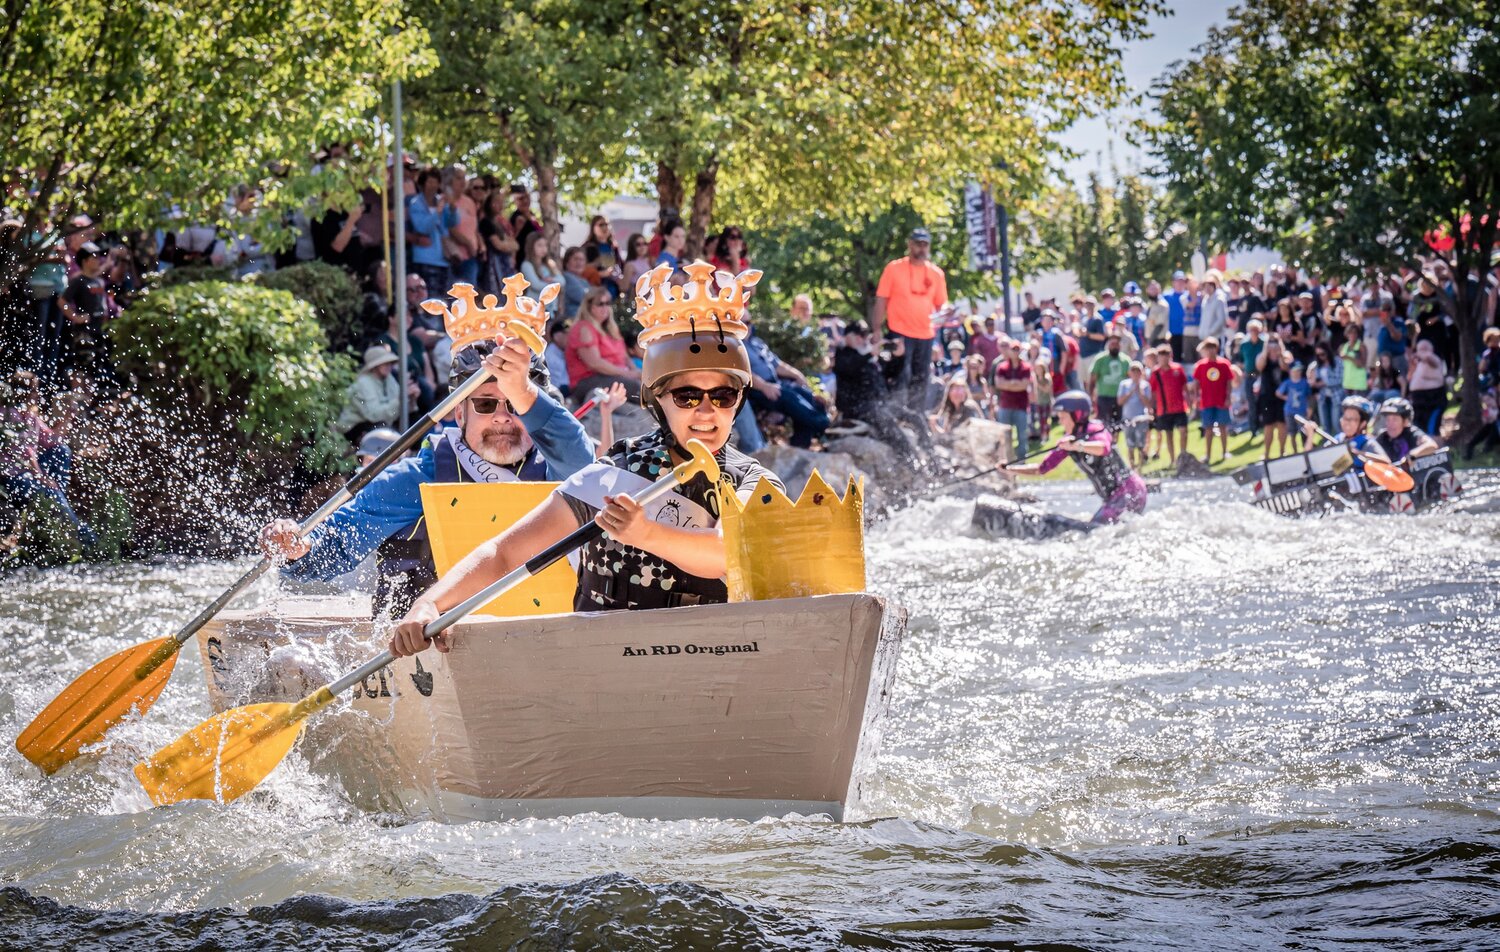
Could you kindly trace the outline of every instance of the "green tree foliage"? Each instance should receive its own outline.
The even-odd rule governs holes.
[[[1433,254],[1422,236],[1433,228],[1468,234],[1447,257],[1454,272],[1463,367],[1475,367],[1483,301],[1478,291],[1500,224],[1500,101],[1495,94],[1500,73],[1500,10],[1489,0],[1460,0],[1439,5],[1413,0],[1266,0],[1238,7],[1225,27],[1214,30],[1196,56],[1172,69],[1159,86],[1161,121],[1152,134],[1154,146],[1183,205],[1208,237],[1227,246],[1259,244],[1282,248],[1330,274],[1349,274],[1366,267],[1387,268]],[[1481,419],[1476,374],[1465,371],[1459,422],[1462,434],[1474,434]]]
[[[756,332],[782,360],[809,375],[822,373],[827,353],[827,338],[816,325],[804,324],[786,311],[765,302],[752,308]]]
[[[437,69],[409,86],[414,138],[428,152],[480,166],[520,169],[530,173],[538,193],[538,210],[549,245],[559,253],[559,198],[584,205],[618,182],[624,170],[624,144],[636,91],[633,87],[652,68],[637,39],[646,25],[646,7],[623,0],[436,0],[420,8],[436,51]]]
[[[65,233],[74,214],[87,210],[112,230],[147,228],[166,221],[174,205],[191,220],[222,220],[225,197],[241,181],[260,185],[271,207],[301,205],[332,187],[305,174],[317,144],[368,137],[368,113],[388,80],[421,63],[424,31],[406,28],[399,0],[260,0],[231,4],[189,0],[164,5],[147,0],[102,3],[17,0],[6,4],[6,25],[0,32],[0,128],[7,130],[0,171],[8,213],[24,219],[14,267],[28,268],[45,250],[24,238],[29,232]],[[273,229],[280,216],[262,215],[263,225]]]
[[[306,464],[318,473],[337,469],[347,449],[333,427],[354,371],[352,359],[326,353],[326,339],[311,306],[285,291],[262,289],[253,285],[207,282],[153,291],[108,326],[120,369],[136,379],[141,396],[161,412],[174,412],[193,425],[182,431],[187,438],[239,434],[235,443],[261,454],[302,454]]]
[[[1163,8],[1156,0],[1091,0],[1063,5],[1037,0],[978,0],[960,5],[879,0],[855,4],[786,4],[772,0],[671,0],[654,5],[652,30],[644,38],[653,82],[643,83],[637,134],[663,207],[681,207],[687,195],[691,253],[718,217],[760,227],[794,225],[814,213],[843,218],[879,214],[895,202],[937,219],[966,180],[983,173],[1004,202],[1038,191],[1059,148],[1052,134],[1077,118],[1114,104],[1122,87],[1121,44],[1142,34],[1147,16]],[[725,206],[721,216],[715,206],[721,189]]]
[[[287,291],[300,300],[310,304],[327,337],[327,349],[335,353],[353,352],[365,336],[362,320],[363,300],[358,283],[343,268],[318,261],[311,261],[252,276],[256,284],[267,289]]]
[[[1012,232],[1020,276],[1031,276],[1053,269],[1073,270],[1081,288],[1096,292],[1106,287],[1120,288],[1126,280],[1147,281],[1187,266],[1199,242],[1171,194],[1162,186],[1135,173],[1116,175],[1112,187],[1092,172],[1082,195],[1071,186],[1061,186],[1020,215]]]
[[[419,142],[453,143],[452,156],[528,169],[538,189],[543,223],[555,244],[557,195],[581,204],[605,186],[655,186],[661,207],[685,211],[693,255],[718,217],[764,227],[790,227],[815,214],[842,217],[879,214],[894,203],[940,217],[965,180],[984,173],[1008,200],[1038,192],[1059,149],[1052,134],[1078,117],[1112,105],[1123,87],[1119,51],[1163,5],[1157,0],[1090,0],[1062,5],[1044,0],[977,0],[963,5],[877,0],[855,4],[787,4],[774,0],[666,0],[650,4],[616,0],[442,0],[421,9],[436,48],[439,69],[411,87]]]

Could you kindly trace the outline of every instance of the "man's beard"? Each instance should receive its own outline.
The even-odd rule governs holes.
[[[470,446],[481,458],[490,463],[502,466],[512,466],[522,461],[533,446],[532,440],[520,425],[508,427],[490,426],[481,431],[474,440],[466,439]]]

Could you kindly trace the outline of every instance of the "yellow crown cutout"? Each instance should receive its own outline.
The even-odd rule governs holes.
[[[688,283],[674,287],[670,282],[674,270],[671,264],[663,264],[641,275],[636,284],[636,318],[642,327],[638,342],[643,346],[663,337],[685,333],[724,333],[743,340],[750,330],[743,320],[750,289],[762,278],[763,272],[751,268],[736,276],[716,271],[711,264],[700,260],[682,267],[688,276]]]
[[[425,300],[420,305],[429,314],[442,316],[455,353],[470,344],[503,336],[519,336],[534,353],[541,354],[546,346],[542,338],[547,318],[546,305],[556,298],[561,291],[561,284],[552,284],[543,288],[538,299],[527,298],[523,293],[531,286],[522,274],[513,274],[502,282],[506,299],[504,306],[498,306],[497,296],[487,293],[479,303],[477,289],[466,283],[456,283],[447,293],[455,299],[451,308],[440,300]]]
[[[732,488],[720,483],[720,508],[727,562],[727,581],[730,601],[748,601],[865,591],[862,479],[851,478],[842,499],[815,469],[795,504],[771,482],[761,480],[748,502],[742,503]]]

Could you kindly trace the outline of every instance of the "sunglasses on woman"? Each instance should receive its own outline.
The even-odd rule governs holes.
[[[667,391],[674,403],[678,408],[689,409],[698,407],[706,397],[716,409],[731,409],[738,405],[742,392],[737,388],[728,386],[718,387],[706,390],[701,388],[684,386]]]
[[[513,416],[517,415],[513,407],[508,400],[491,397],[471,397],[467,401],[476,413],[487,416],[495,414],[503,404],[505,412]]]

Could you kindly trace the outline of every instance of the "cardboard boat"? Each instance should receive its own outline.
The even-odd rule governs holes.
[[[1391,493],[1353,468],[1353,460],[1345,444],[1332,444],[1250,465],[1230,474],[1237,484],[1252,487],[1252,504],[1279,515],[1298,517],[1351,509],[1374,513],[1409,513],[1446,501],[1461,491],[1452,466],[1449,449],[1445,447],[1430,455],[1409,460],[1407,466],[1414,484],[1410,492]]]
[[[1055,513],[1051,513],[996,496],[981,496],[976,502],[971,521],[971,526],[990,537],[1032,540],[1042,540],[1072,533],[1086,533],[1096,528],[1092,523]]]
[[[870,594],[836,594],[635,612],[551,614],[504,618],[477,615],[455,625],[452,653],[427,652],[397,663],[354,689],[352,701],[311,724],[300,748],[316,772],[337,777],[356,802],[366,809],[430,813],[451,820],[557,816],[595,811],[664,819],[711,817],[752,819],[796,813],[843,817],[860,792],[879,743],[906,617],[904,610]],[[364,599],[326,599],[276,604],[272,612],[224,612],[197,635],[211,702],[216,710],[257,701],[295,700],[383,647]]]

